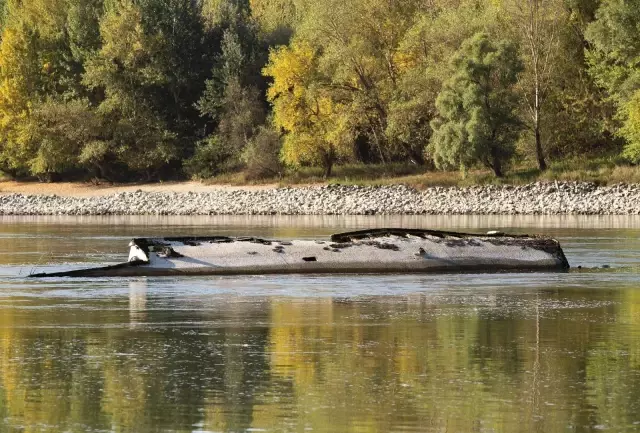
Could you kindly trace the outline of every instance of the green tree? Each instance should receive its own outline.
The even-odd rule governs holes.
[[[585,36],[586,27],[594,20],[599,0],[573,0],[564,2],[563,22],[557,28],[558,47],[554,57],[541,116],[541,122],[544,126],[541,132],[545,155],[554,159],[590,155],[594,156],[619,152],[620,140],[616,139],[610,132],[614,127],[611,117],[614,109],[603,88],[599,87],[588,71],[584,47],[588,45]]]
[[[236,22],[247,19],[251,14],[250,0],[202,0],[202,14],[208,27],[212,29],[219,28],[225,29],[231,22]]]
[[[81,65],[99,49],[101,44],[100,31],[99,23],[104,10],[104,4],[103,0],[67,0],[69,4],[66,27],[69,39],[70,50],[75,61]]]
[[[89,151],[94,161],[116,160],[133,170],[144,164],[148,178],[152,177],[159,168],[177,158],[178,152],[176,140],[155,110],[152,95],[154,89],[163,87],[168,80],[156,59],[162,58],[163,40],[157,35],[149,35],[144,28],[141,8],[131,2],[125,0],[110,7],[101,21],[100,29],[102,45],[99,51],[87,61],[84,81],[87,86],[97,92],[102,92],[104,97],[98,108],[98,112],[108,125],[107,130],[109,146],[97,146]],[[98,150],[103,151],[102,155],[97,154]]]
[[[429,123],[435,112],[435,99],[447,72],[440,65],[446,62],[464,39],[486,26],[491,8],[474,1],[451,2],[447,0],[395,2],[375,0],[359,0],[348,2],[331,0],[305,4],[303,16],[296,27],[295,42],[307,44],[317,56],[317,74],[308,76],[307,86],[316,93],[322,92],[323,97],[339,107],[343,122],[332,122],[338,129],[348,125],[350,130],[348,147],[353,148],[352,159],[356,155],[366,161],[405,161],[422,162],[425,146],[431,134]]]
[[[246,147],[251,141],[258,127],[264,123],[265,115],[259,95],[255,87],[242,87],[238,79],[233,79],[226,84],[221,100],[216,100],[215,111],[210,113],[218,122],[216,132],[198,143],[195,153],[186,163],[187,172],[193,176],[201,178],[211,177],[221,173],[241,168],[243,164],[242,155]]]
[[[252,15],[256,18],[262,30],[268,33],[277,32],[281,32],[290,35],[301,17],[301,13],[304,8],[305,0],[250,0],[250,6]]]
[[[534,137],[536,159],[539,169],[544,171],[547,167],[543,143],[542,132],[547,99],[552,90],[553,79],[558,68],[560,49],[560,29],[568,24],[568,15],[562,0],[517,0],[507,3],[511,19],[516,29],[516,34],[523,51],[522,56],[525,65],[525,69],[520,80],[523,92],[527,122]]]
[[[219,121],[223,113],[223,105],[226,89],[229,85],[238,85],[244,87],[264,88],[261,71],[262,67],[266,62],[267,52],[260,44],[257,27],[241,6],[235,6],[231,3],[223,3],[227,5],[220,21],[220,27],[222,34],[220,45],[220,53],[215,57],[212,70],[212,77],[206,81],[204,92],[196,104],[200,114],[216,122]]]
[[[242,155],[257,129],[265,120],[265,104],[260,89],[263,80],[258,67],[264,64],[266,57],[259,40],[257,27],[248,14],[248,5],[238,5],[231,1],[219,5],[222,11],[218,24],[224,28],[221,44],[221,53],[216,57],[212,73],[212,78],[206,81],[206,88],[197,105],[200,112],[214,127],[214,133],[198,143],[195,154],[187,163],[187,170],[196,177],[207,177],[243,167]]]
[[[219,37],[215,32],[206,30],[200,3],[192,0],[138,0],[141,13],[141,22],[144,33],[158,42],[157,51],[150,60],[163,77],[163,84],[159,87],[150,86],[147,90],[154,103],[155,109],[172,131],[183,138],[183,145],[188,147],[184,150],[187,154],[195,139],[193,133],[202,125],[195,105],[203,93],[205,80],[209,77],[215,54],[219,48]]]
[[[110,5],[101,22],[100,30],[102,41],[101,49],[87,61],[84,82],[95,92],[103,93],[104,97],[97,108],[99,113],[105,120],[108,146],[100,145],[87,151],[93,161],[99,161],[101,151],[103,161],[114,160],[148,179],[174,175],[179,166],[178,160],[191,153],[195,140],[195,134],[200,124],[195,104],[204,87],[205,72],[210,66],[202,20],[199,9],[194,2],[183,0],[160,1],[148,0],[137,2],[122,0]]]
[[[517,106],[517,97],[514,86],[523,67],[514,44],[504,41],[493,43],[485,33],[479,33],[463,43],[458,52],[451,61],[451,78],[445,82],[436,102],[439,117],[431,123],[434,130],[431,145],[438,167],[455,166],[465,169],[478,162],[492,169],[497,177],[502,177],[504,164],[513,156],[518,135],[521,125],[515,114]]]
[[[587,27],[587,38],[591,45],[588,51],[587,56],[590,66],[590,71],[599,85],[606,89],[617,107],[617,116],[624,126],[618,132],[626,141],[624,155],[636,163],[640,162],[640,138],[638,122],[638,114],[640,107],[640,35],[638,28],[640,21],[640,0],[610,0],[602,3],[596,14],[596,20]]]
[[[426,149],[432,133],[430,122],[436,115],[435,101],[444,81],[450,77],[448,62],[459,48],[463,41],[478,32],[489,27],[496,22],[496,9],[480,3],[467,1],[457,2],[438,1],[430,8],[419,8],[412,19],[413,23],[402,36],[395,58],[399,78],[389,106],[389,119],[386,132],[390,141],[402,143],[403,147],[412,146],[421,152]]]
[[[57,180],[61,174],[78,171],[84,168],[84,160],[80,157],[84,146],[88,144],[95,146],[101,144],[101,121],[89,107],[88,101],[77,99],[69,101],[60,101],[48,100],[33,106],[27,119],[19,124],[16,139],[22,148],[28,150],[30,157],[28,161],[28,166],[30,173],[36,175],[43,181]]]
[[[540,169],[545,169],[549,158],[556,159],[587,154],[596,155],[616,151],[617,143],[607,131],[612,127],[610,120],[611,104],[607,102],[605,92],[596,85],[594,79],[587,72],[584,47],[588,45],[583,32],[592,20],[600,0],[528,0],[524,1],[502,0],[500,6],[505,13],[498,17],[498,21],[504,23],[504,30],[496,33],[519,43],[525,68],[519,79],[518,88],[522,96],[521,116],[527,127],[519,142],[527,154],[532,154]]]
[[[6,0],[0,0],[0,32],[4,26],[6,9],[6,4],[7,4]]]
[[[279,177],[282,175],[283,168],[280,158],[281,142],[279,134],[269,125],[264,125],[259,127],[251,139],[243,152],[242,157],[245,167],[246,176],[247,180]]]

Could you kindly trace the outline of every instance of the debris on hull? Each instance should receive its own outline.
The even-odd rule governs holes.
[[[303,240],[281,241],[249,237],[227,237],[223,236],[197,237],[136,238],[130,242],[129,262],[111,266],[45,274],[35,274],[31,277],[77,277],[211,275],[304,274],[387,273],[517,272],[524,271],[566,271],[570,267],[558,241],[545,237],[509,235],[498,232],[486,234],[474,234],[412,229],[376,229],[336,234],[329,240]]]

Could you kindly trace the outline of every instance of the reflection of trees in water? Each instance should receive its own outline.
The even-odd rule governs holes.
[[[552,431],[560,426],[575,425],[578,431],[597,424],[585,390],[585,364],[593,355],[592,348],[602,334],[614,329],[619,306],[607,303],[615,292],[597,294],[591,307],[583,292],[542,292],[525,296],[493,296],[476,309],[446,304],[446,299],[438,299],[435,304],[418,299],[393,304],[376,302],[309,302],[293,306],[274,304],[272,344],[271,371],[291,380],[296,397],[297,425],[314,422],[304,414],[314,407],[314,419],[340,425],[345,431],[365,426],[371,431],[399,430],[407,423],[422,426],[427,430],[472,431]],[[623,395],[617,409],[632,418],[636,404]],[[622,340],[639,348],[638,342],[616,328],[610,340]],[[599,376],[615,375],[621,380],[634,372],[625,367]],[[331,326],[324,326],[322,317],[331,317]],[[316,326],[295,326],[296,323],[316,323]],[[278,317],[284,318],[286,326],[278,326]]]
[[[123,426],[125,431],[142,431],[154,425],[158,428],[179,429],[208,422],[209,407],[214,404],[224,418],[216,417],[215,422],[222,422],[226,429],[241,431],[250,427],[256,387],[266,380],[267,367],[264,356],[268,328],[244,327],[241,318],[249,312],[256,312],[255,308],[246,309],[239,305],[220,305],[221,309],[200,312],[198,317],[193,317],[193,313],[148,310],[145,317],[148,323],[174,322],[177,326],[150,328],[132,332],[127,331],[108,333],[104,353],[110,354],[104,368],[106,385],[103,409],[117,425]],[[213,328],[198,326],[203,320],[215,323]]]
[[[6,326],[22,319],[9,310],[5,310],[0,321],[0,361],[1,387],[4,388],[6,403],[5,409],[7,418],[19,425],[25,425],[25,432],[40,431],[47,426],[64,424],[78,420],[74,418],[86,412],[92,412],[95,404],[100,400],[86,398],[88,394],[93,394],[100,385],[100,381],[96,379],[87,381],[86,386],[79,387],[75,380],[81,377],[84,380],[91,379],[91,372],[86,370],[84,364],[84,354],[87,350],[87,340],[75,332],[67,330],[31,330],[27,328],[17,330]]]
[[[138,325],[144,325],[146,316],[146,312],[148,289],[147,280],[146,278],[134,279],[136,280],[129,281],[129,303],[130,323],[132,328]]]
[[[179,326],[172,326],[172,311],[147,311],[147,322],[160,324],[128,328],[130,311],[116,307],[113,313],[106,309],[74,314],[76,323],[91,323],[90,315],[103,314],[118,314],[105,319],[104,328],[73,327],[69,329],[36,328],[41,323],[59,323],[61,315],[69,315],[69,311],[43,310],[36,314],[3,314],[0,318],[0,391],[6,391],[6,404],[0,408],[14,425],[25,425],[25,432],[40,431],[47,426],[58,426],[62,430],[94,428],[98,429],[136,432],[163,429],[182,430],[205,420],[203,409],[212,401],[221,406],[226,417],[226,425],[233,430],[244,430],[251,425],[256,387],[266,380],[267,363],[264,355],[268,331],[266,327],[245,327],[240,323],[226,325],[234,313],[233,308],[222,311],[207,311],[205,317],[192,317]],[[223,327],[201,328],[197,324],[204,320],[223,323]],[[266,322],[266,317],[257,317],[262,323]]]
[[[106,384],[103,408],[118,425],[125,426],[127,431],[141,431],[150,426],[154,426],[179,429],[202,421],[201,409],[211,399],[224,408],[224,413],[233,414],[227,421],[229,426],[240,429],[250,426],[254,389],[262,379],[266,366],[254,353],[263,353],[266,336],[252,330],[236,329],[222,329],[210,330],[204,333],[200,329],[188,327],[177,329],[169,329],[155,332],[151,335],[137,336],[110,335],[105,347],[107,353],[118,353],[122,355],[110,356],[105,365],[104,372]]]
[[[315,299],[249,299],[191,300],[182,305],[145,297],[134,289],[136,300],[100,309],[99,303],[79,310],[3,308],[0,318],[0,415],[32,432],[46,425],[59,425],[61,430],[90,428],[121,431],[185,430],[242,431],[250,427],[279,431],[290,421],[292,431],[312,427],[317,431],[389,431],[419,426],[426,431],[552,431],[559,426],[574,426],[578,432],[594,425],[631,425],[640,411],[640,342],[638,336],[640,295],[632,291],[571,292],[541,291],[514,296],[497,293],[460,302],[456,297],[419,295],[397,298]],[[37,328],[50,322],[68,326],[59,328]],[[133,311],[137,325],[130,328]],[[93,328],[73,324],[95,324]]]
[[[585,404],[594,409],[592,419],[600,425],[607,427],[624,426],[630,431],[637,431],[640,427],[640,290],[626,290],[619,293],[623,301],[618,312],[616,326],[609,326],[597,340],[593,341],[584,366],[586,381],[585,385],[586,397]]]

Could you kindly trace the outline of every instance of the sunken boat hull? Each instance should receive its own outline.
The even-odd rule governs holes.
[[[377,229],[335,234],[328,240],[303,240],[281,241],[249,237],[186,237],[138,238],[131,241],[128,262],[111,266],[55,273],[32,275],[38,277],[172,276],[189,275],[254,275],[277,274],[424,273],[554,271],[566,271],[569,265],[558,241],[550,238],[497,233],[485,234],[471,234],[426,230],[398,229]]]

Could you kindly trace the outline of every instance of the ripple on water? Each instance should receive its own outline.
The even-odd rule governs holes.
[[[10,222],[0,227],[14,232],[0,240],[0,374],[0,431],[199,431],[206,432],[368,431],[420,432],[457,431],[516,432],[545,431],[637,431],[640,420],[640,285],[635,272],[477,275],[288,276],[191,278],[60,279],[30,280],[19,274],[25,262],[60,244],[54,258],[37,266],[59,270],[70,258],[85,265],[118,260],[124,240],[135,234],[187,233],[266,234],[284,238],[376,225],[495,228],[519,226],[518,231],[540,231],[560,237],[571,263],[609,263],[612,267],[638,264],[640,219],[633,220],[416,218],[403,219],[304,219],[263,219],[253,227],[217,224],[215,219],[181,220],[124,225],[122,218],[100,225],[53,221],[32,225]],[[36,231],[22,243],[21,233]]]

